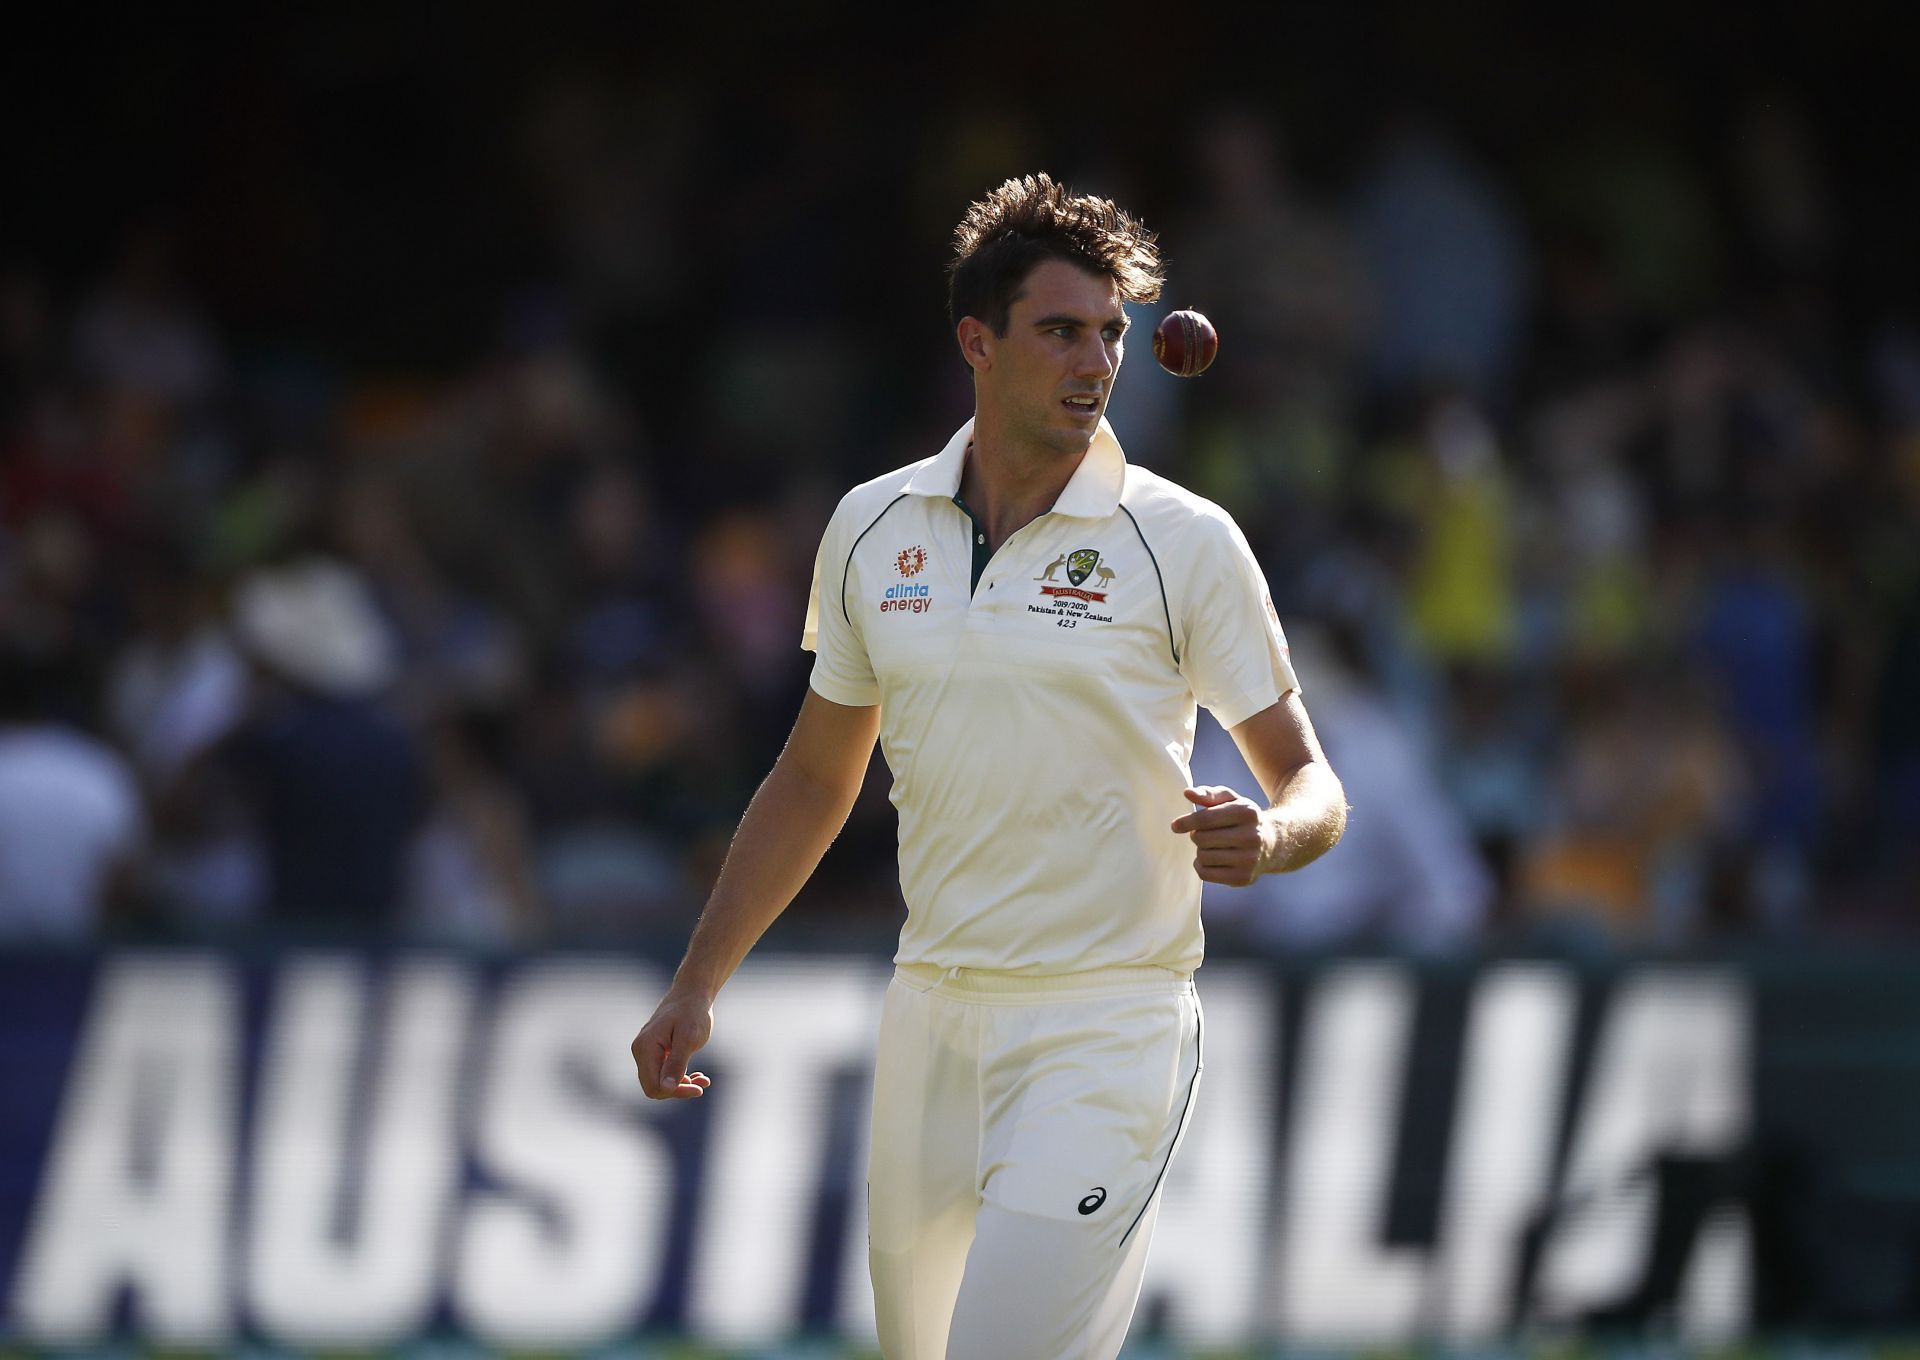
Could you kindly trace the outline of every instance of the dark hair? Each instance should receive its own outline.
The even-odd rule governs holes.
[[[1000,335],[1006,334],[1011,306],[1031,270],[1047,259],[1058,259],[1115,279],[1125,302],[1157,301],[1164,280],[1155,235],[1108,199],[1075,195],[1043,173],[1009,180],[971,205],[955,231],[955,255],[949,267],[949,321],[954,326],[965,316],[978,317]]]

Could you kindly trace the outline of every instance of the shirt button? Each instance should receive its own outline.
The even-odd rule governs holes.
[[[984,533],[977,536],[977,543],[984,545],[985,541]]]

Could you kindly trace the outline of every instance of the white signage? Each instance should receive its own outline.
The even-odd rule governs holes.
[[[381,963],[353,954],[297,955],[263,977],[217,955],[122,955],[101,966],[11,1280],[0,1280],[0,1327],[31,1343],[86,1345],[127,1326],[160,1345],[213,1346],[244,1336],[304,1347],[388,1345],[449,1328],[498,1347],[582,1347],[662,1325],[723,1345],[751,1345],[819,1327],[871,1339],[862,1217],[866,1082],[886,968],[866,958],[760,958],[742,968],[721,999],[714,1038],[698,1063],[716,1082],[700,1102],[651,1104],[639,1092],[626,1046],[666,982],[659,968],[606,957],[538,957],[498,972],[440,956]],[[1748,1134],[1750,1016],[1744,986],[1717,970],[1640,968],[1601,991],[1590,1061],[1574,1061],[1581,980],[1550,964],[1492,965],[1471,980],[1445,1119],[1404,1108],[1421,974],[1390,963],[1348,963],[1307,976],[1296,1035],[1282,1033],[1275,975],[1254,965],[1211,965],[1201,974],[1206,1074],[1184,1149],[1169,1175],[1140,1309],[1186,1343],[1221,1347],[1263,1337],[1296,1344],[1474,1343],[1529,1325],[1561,1326],[1633,1295],[1648,1268],[1658,1216],[1657,1159],[1732,1155]],[[1696,1230],[1672,1322],[1694,1340],[1737,1336],[1748,1320],[1746,1230],[1737,1207],[1721,1206]],[[1397,1159],[1406,1127],[1443,1141],[1432,1240],[1388,1240]],[[249,985],[266,993],[255,1062],[242,1001]]]

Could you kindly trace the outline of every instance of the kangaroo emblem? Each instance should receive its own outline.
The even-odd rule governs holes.
[[[1051,581],[1056,579],[1055,574],[1067,561],[1067,554],[1062,554],[1045,568],[1043,574],[1031,579]]]

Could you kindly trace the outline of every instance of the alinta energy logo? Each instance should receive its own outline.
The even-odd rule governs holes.
[[[1041,595],[1068,597],[1091,602],[1105,602],[1106,592],[1079,588],[1091,577],[1103,586],[1110,586],[1118,578],[1113,569],[1103,563],[1099,552],[1091,548],[1081,548],[1060,556],[1048,565],[1036,580],[1051,581],[1056,579],[1055,573],[1064,565],[1069,585],[1042,585]]]
[[[897,551],[894,560],[896,571],[903,580],[888,587],[879,605],[881,612],[924,613],[931,607],[930,591],[928,585],[911,583],[911,579],[921,573],[927,565],[928,555],[923,546],[915,545]]]

